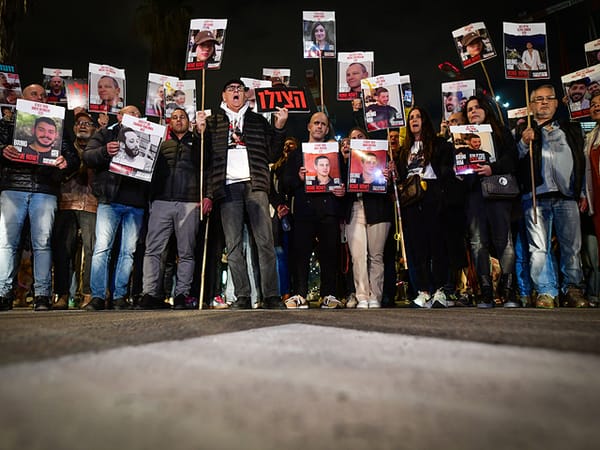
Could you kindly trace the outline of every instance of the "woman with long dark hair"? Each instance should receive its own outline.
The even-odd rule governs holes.
[[[516,174],[518,155],[515,141],[509,129],[499,121],[489,100],[480,95],[469,97],[463,113],[469,124],[487,124],[491,125],[494,156],[489,163],[479,164],[472,174],[465,176],[468,188],[465,211],[467,220],[468,240],[480,287],[481,296],[477,306],[481,308],[491,308],[495,306],[493,287],[490,265],[490,249],[492,244],[501,267],[501,275],[499,292],[505,307],[516,307],[520,306],[515,297],[515,254],[511,230],[511,216],[514,199],[487,199],[482,196],[481,179],[496,174]]]
[[[406,138],[396,163],[399,183],[411,176],[418,176],[426,186],[425,195],[415,203],[401,208],[405,246],[412,290],[417,295],[412,301],[412,307],[448,307],[446,295],[443,289],[448,277],[448,255],[444,229],[445,192],[448,184],[454,177],[454,149],[453,145],[437,135],[430,117],[423,108],[416,106],[409,111]]]

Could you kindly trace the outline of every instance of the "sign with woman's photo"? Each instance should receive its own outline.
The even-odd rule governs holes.
[[[464,108],[469,97],[475,95],[476,85],[475,80],[462,80],[458,81],[441,83],[442,99],[442,106],[444,119],[448,120],[452,114],[463,111]]]
[[[450,130],[455,149],[455,173],[458,175],[466,175],[475,173],[475,169],[479,168],[479,165],[488,164],[495,161],[495,151],[492,136],[492,130],[491,125],[486,124],[474,125],[451,126]]]
[[[360,97],[362,91],[361,80],[369,77],[373,75],[374,59],[374,53],[371,51],[363,52],[342,52],[338,53],[338,84],[337,99],[341,101],[355,99]]]
[[[89,74],[88,78],[89,82],[89,112],[102,112],[110,114],[117,114],[125,105],[125,70],[116,68],[108,65],[102,65],[89,63]]]
[[[220,69],[223,57],[227,24],[227,19],[192,19],[190,22],[190,29],[188,35],[185,70]]]
[[[13,146],[20,152],[19,161],[26,163],[44,165],[54,165],[56,160],[60,155],[62,145],[63,125],[65,113],[65,108],[60,106],[21,99],[18,99],[16,105],[16,114],[13,138]]]
[[[72,78],[72,69],[65,69],[43,68],[42,72],[43,76],[43,85],[46,91],[47,99],[47,103],[63,104],[67,103],[66,90],[66,81]]]
[[[340,166],[339,168],[339,146],[337,142],[322,142],[320,143],[302,143],[303,160],[303,164],[306,169],[305,180],[305,192],[310,193],[318,193],[329,192],[342,185]]]
[[[477,22],[465,26],[452,32],[453,39],[464,69],[476,63],[487,60],[496,56],[496,52],[492,44],[487,28],[483,22]]]
[[[165,138],[166,127],[147,120],[129,115],[124,115],[121,124],[117,139],[119,143],[119,152],[113,157],[109,167],[109,171],[145,181],[151,180],[161,142]]]
[[[384,171],[387,162],[388,140],[359,139],[351,139],[350,144],[351,149],[349,161],[348,185],[347,192],[361,192],[384,193],[387,191],[387,181],[384,175]]]
[[[361,85],[363,96],[364,114],[367,131],[372,131],[390,128],[400,127],[405,125],[403,98],[401,86],[402,82],[399,72],[394,74],[381,75],[374,77],[366,78],[361,80]]]
[[[505,69],[505,75],[507,79],[546,79],[550,78],[548,61],[548,55],[546,31],[546,27],[545,23],[516,23],[504,22],[503,25]]]
[[[570,118],[575,119],[590,116],[590,101],[593,96],[600,91],[600,63],[569,74],[563,75],[561,81],[566,98],[568,108],[570,112]]]
[[[335,11],[303,11],[303,40],[304,58],[335,58],[336,54],[336,42]]]

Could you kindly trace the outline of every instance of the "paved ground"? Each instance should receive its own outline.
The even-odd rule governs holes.
[[[505,310],[481,311],[474,308],[442,310],[398,309],[374,311],[339,310],[278,311],[90,312],[74,311],[35,313],[26,309],[0,313],[0,433],[0,449],[436,449],[597,449],[600,438],[597,421],[600,416],[600,310]]]

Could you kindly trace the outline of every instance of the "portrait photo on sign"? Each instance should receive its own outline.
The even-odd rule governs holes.
[[[310,193],[329,192],[341,186],[342,183],[339,162],[339,147],[337,142],[326,142],[322,143],[302,143],[303,160],[303,164],[306,169],[305,182],[305,192]]]
[[[403,97],[401,87],[401,81],[399,73],[382,75],[361,80],[362,93],[363,95],[364,115],[367,131],[372,131],[390,128],[400,127],[405,125]]]
[[[54,165],[56,160],[60,155],[62,144],[63,125],[65,113],[65,107],[19,99],[16,106],[16,113],[13,140],[13,145],[20,153],[19,162],[42,165]]]
[[[496,161],[495,154],[495,150],[493,142],[491,125],[487,124],[481,124],[479,125],[473,125],[451,126],[450,129],[453,143],[456,150],[455,157],[455,173],[458,175],[465,175],[472,174],[479,165],[492,163]]]
[[[125,105],[125,71],[111,66],[89,63],[89,108],[90,112],[104,112],[110,114],[117,114]]]
[[[148,73],[148,79],[146,101],[145,116],[152,117],[165,118],[165,89],[164,85],[166,82],[173,83],[179,80],[177,77],[153,73]]]
[[[303,38],[304,58],[336,58],[336,36],[335,11],[303,11]]]
[[[144,172],[152,172],[155,165],[158,150],[164,133],[165,127],[133,116],[124,115],[117,138],[119,145],[119,152],[111,159],[115,163],[137,169]],[[147,122],[148,126],[144,126]]]
[[[461,81],[441,83],[442,99],[442,108],[444,119],[448,120],[452,114],[463,111],[467,102],[468,98],[475,94],[476,87],[475,80],[461,80]]]
[[[576,119],[590,116],[590,101],[593,96],[600,91],[600,64],[562,76],[561,81],[568,108],[572,119]]]
[[[550,77],[548,66],[548,55],[546,31],[545,23],[530,23],[526,24],[505,22],[503,23],[504,31],[503,35],[504,47],[505,73],[506,79],[546,79]]]
[[[387,190],[387,181],[384,175],[387,161],[388,140],[350,139],[350,146],[351,148],[349,162],[348,185],[347,192],[362,192],[385,193]]]
[[[496,56],[496,52],[492,44],[487,28],[483,22],[477,22],[465,26],[453,31],[452,35],[460,59],[464,69],[479,62],[487,60]]]
[[[165,119],[166,123],[170,123],[170,117],[172,113],[176,108],[180,108],[186,111],[190,122],[195,122],[196,106],[196,84],[195,80],[177,80],[175,81],[165,81],[164,85],[165,105]]]
[[[584,48],[587,65],[588,67],[595,65],[600,64],[600,39],[597,39],[592,41],[584,43]]]
[[[43,76],[43,80],[42,83],[46,91],[47,99],[47,103],[63,104],[67,103],[66,82],[70,79],[72,79],[72,69],[63,69],[43,68],[42,72]]]
[[[291,69],[287,68],[276,69],[270,68],[262,68],[262,79],[266,81],[270,81],[272,86],[281,85],[290,86]]]
[[[22,98],[22,93],[20,80],[18,73],[0,72],[0,105],[12,106],[13,111],[18,99]]]
[[[338,84],[337,99],[341,101],[360,98],[362,90],[361,84],[361,80],[372,76],[374,64],[374,56],[373,52],[338,52]]]
[[[220,69],[223,58],[225,43],[225,37],[227,25],[227,19],[191,19],[188,37],[188,44],[186,54],[186,59],[185,70]]]

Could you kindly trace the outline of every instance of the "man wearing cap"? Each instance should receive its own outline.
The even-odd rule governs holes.
[[[95,239],[96,213],[98,203],[96,197],[92,194],[91,181],[92,172],[82,161],[77,172],[60,186],[59,209],[56,214],[53,236],[54,285],[55,298],[52,309],[67,309],[71,282],[73,272],[77,273],[78,289],[83,296],[80,306],[84,307],[91,299],[90,281],[91,263]],[[84,111],[76,113],[73,128],[75,138],[73,143],[80,159],[87,144],[97,128],[89,113]],[[82,249],[82,265],[75,264],[77,253]],[[82,238],[79,244],[78,233]]]
[[[287,108],[278,108],[273,115],[274,127],[261,115],[251,111],[245,97],[246,87],[240,79],[232,79],[223,86],[221,109],[214,115],[207,118],[203,111],[197,113],[197,123],[201,130],[205,130],[207,148],[210,153],[210,177],[207,183],[207,198],[219,203],[228,256],[228,264],[231,271],[237,300],[231,305],[231,309],[251,309],[251,292],[246,261],[243,251],[243,225],[246,216],[250,224],[250,228],[257,250],[263,307],[273,309],[282,307],[279,294],[277,272],[268,196],[270,185],[269,163],[274,163],[281,155],[286,134]]]
[[[207,64],[209,59],[214,58],[215,52],[215,46],[218,42],[215,36],[213,31],[209,30],[205,30],[197,33],[194,40],[194,44],[196,59],[197,62],[201,62]]]
[[[26,218],[29,217],[33,255],[34,279],[34,310],[39,311],[51,309],[50,299],[52,291],[52,264],[51,237],[61,180],[79,167],[79,158],[68,139],[62,139],[61,154],[49,165],[28,164],[21,162],[20,153],[9,141],[4,141],[6,136],[0,136],[0,191],[0,311],[12,309],[13,284],[19,259],[17,255]],[[32,84],[23,89],[23,99],[46,103],[46,94],[44,87],[38,84]]]

